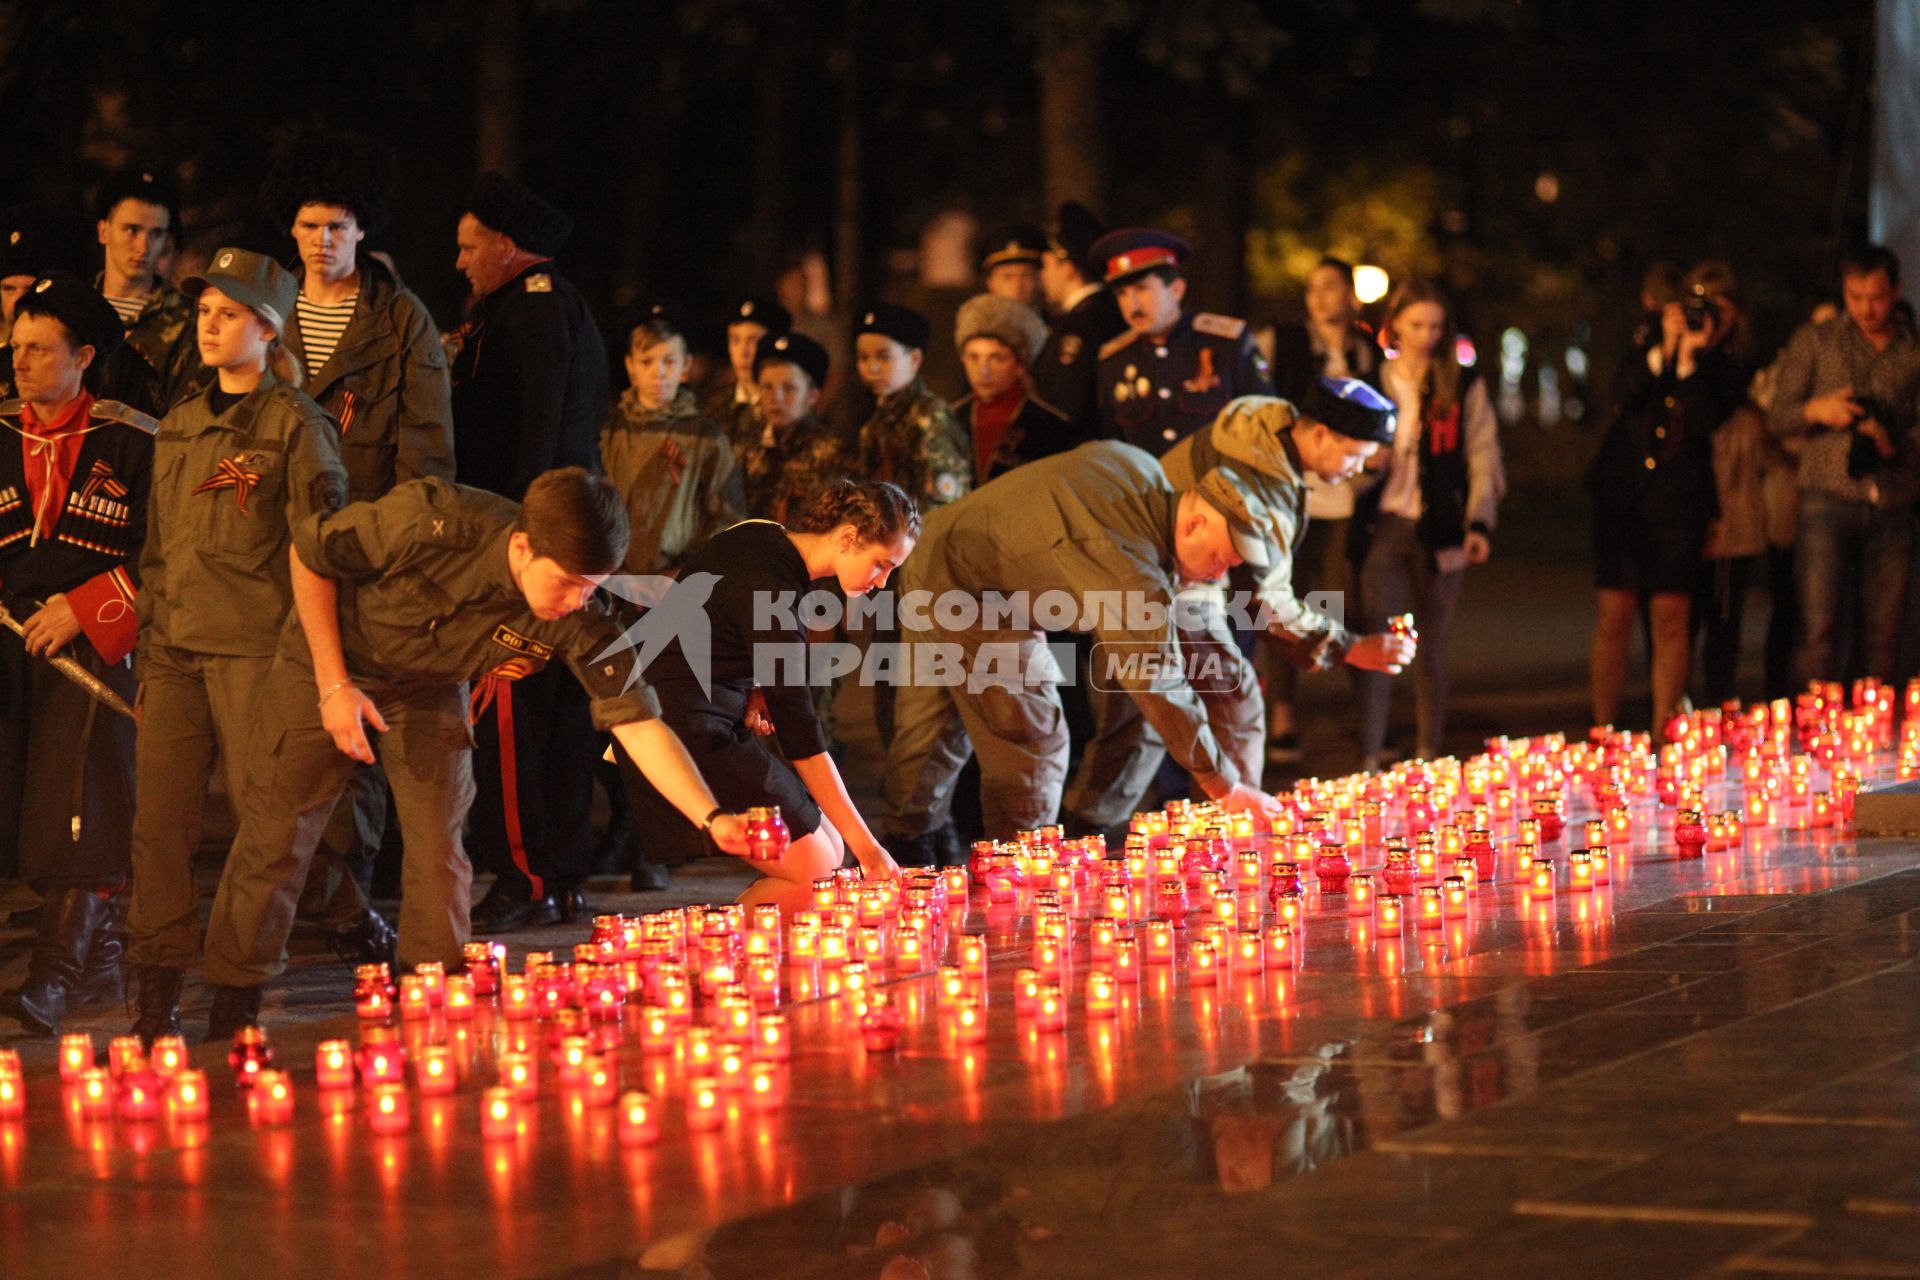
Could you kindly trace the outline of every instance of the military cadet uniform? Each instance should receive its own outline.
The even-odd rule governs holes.
[[[99,393],[102,398],[124,403],[158,417],[211,383],[214,374],[203,365],[198,351],[195,302],[166,283],[157,279],[138,316],[124,328],[124,342],[107,361],[100,382]],[[94,280],[96,290],[104,285],[104,271]]]
[[[757,440],[764,426],[759,416],[757,390],[750,385],[742,384],[729,372],[707,403],[705,415],[724,429],[738,459]],[[764,336],[779,337],[791,331],[791,314],[776,301],[769,298],[748,298],[741,301],[728,315],[726,328],[747,324],[757,325],[766,331]]]
[[[519,501],[532,479],[550,469],[572,465],[599,470],[598,439],[611,402],[609,360],[599,330],[579,289],[542,260],[475,301],[468,320],[453,336],[452,390],[458,482]],[[555,672],[544,672],[504,689],[476,730],[476,800],[469,839],[477,861],[495,870],[496,880],[476,922],[490,930],[569,917],[585,909],[580,887],[590,873],[593,764],[599,753],[586,702],[577,685]],[[571,230],[571,218],[512,180],[490,173],[479,178],[466,208],[479,222],[545,259],[558,252]]]
[[[462,825],[475,793],[469,722],[502,689],[560,660],[591,698],[593,721],[601,730],[658,716],[658,706],[648,686],[631,679],[633,653],[620,645],[621,626],[597,605],[549,622],[533,616],[509,568],[508,545],[519,506],[496,495],[433,478],[401,484],[379,501],[308,515],[292,533],[302,564],[339,582],[339,633],[349,676],[381,711],[389,730],[368,735],[388,766],[405,849],[399,955],[401,962],[459,964],[468,926],[471,871],[462,843]],[[357,762],[340,751],[322,724],[307,636],[296,616],[284,629],[262,693],[262,762],[251,778],[246,817],[223,875],[207,935],[207,975],[222,988],[255,988],[281,973],[299,885],[331,808]]]
[[[1048,253],[1071,261],[1088,281],[1066,299],[1052,326],[1047,340],[1030,371],[1035,394],[1061,412],[1068,420],[1075,443],[1104,437],[1096,376],[1099,351],[1128,328],[1111,291],[1102,282],[1102,272],[1090,257],[1091,247],[1105,232],[1104,226],[1080,203],[1069,201],[1062,204],[1048,242]]]
[[[672,402],[656,410],[647,409],[631,387],[622,395],[601,435],[600,450],[608,479],[626,500],[631,535],[624,564],[625,573],[643,575],[671,573],[694,547],[745,517],[745,490],[732,448],[721,428],[700,413],[691,389],[681,387]]]
[[[359,292],[350,321],[326,363],[309,379],[305,390],[339,423],[341,459],[347,475],[350,502],[377,499],[400,482],[430,476],[452,479],[455,470],[448,361],[428,309],[377,258],[358,258]],[[338,929],[365,917],[370,909],[357,884],[381,846],[386,825],[386,788],[378,769],[369,767],[356,774],[329,830],[326,847],[346,861],[322,860],[307,900],[310,912]],[[304,368],[308,367],[297,311],[288,321],[285,342]],[[342,876],[350,863],[355,875]]]
[[[839,435],[817,417],[811,414],[776,434],[772,425],[763,426],[759,436],[741,455],[749,515],[783,524],[800,511],[810,497],[827,483],[850,474],[854,461]],[[755,362],[756,376],[767,363],[791,363],[805,371],[816,388],[824,385],[829,366],[827,352],[800,333],[763,338]]]
[[[0,631],[0,867],[34,885],[45,899],[26,979],[20,988],[0,996],[0,1011],[43,1033],[56,1031],[68,1006],[120,998],[128,839],[133,816],[134,724],[100,703],[9,631]],[[136,637],[137,560],[144,535],[155,422],[144,414],[81,392],[53,422],[41,422],[20,399],[0,406],[0,602],[23,624],[56,596],[63,596],[82,632],[60,650],[128,704],[135,694],[129,659]],[[111,307],[77,277],[42,277],[21,308],[58,319],[103,361],[120,339],[121,326]]]
[[[144,707],[137,742],[137,808],[133,834],[133,892],[129,912],[129,955],[141,987],[139,1033],[150,1037],[175,1028],[182,970],[199,955],[197,901],[191,865],[216,748],[224,759],[228,794],[243,812],[246,766],[268,746],[258,735],[264,678],[290,607],[289,529],[299,519],[343,505],[348,487],[337,449],[337,429],[313,399],[269,373],[234,404],[215,384],[179,405],[162,420],[156,440],[147,535],[139,564],[140,674]],[[297,288],[292,276],[263,256],[221,249],[209,271],[187,282],[191,288],[210,286],[249,306],[291,313]]]
[[[969,455],[968,436],[944,400],[927,389],[923,379],[916,375],[907,385],[883,398],[858,433],[858,470],[862,478],[896,483],[914,497],[923,512],[964,495],[972,486],[973,468]],[[874,333],[924,355],[929,343],[931,329],[924,317],[907,308],[882,303],[864,314],[854,338]]]
[[[1232,401],[1212,425],[1178,443],[1160,458],[1161,469],[1175,489],[1190,489],[1215,468],[1229,467],[1268,512],[1269,566],[1257,572],[1254,599],[1244,607],[1266,609],[1270,632],[1284,657],[1298,665],[1324,670],[1342,661],[1355,638],[1344,622],[1298,600],[1292,586],[1292,561],[1307,528],[1305,473],[1291,432],[1297,420],[1292,404],[1274,397],[1246,397]],[[1093,681],[1088,684],[1095,729],[1065,801],[1072,825],[1087,832],[1117,828],[1137,806],[1166,755],[1164,744],[1134,703]],[[1310,397],[1317,419],[1354,438],[1391,440],[1392,410],[1362,383],[1335,379],[1349,400],[1319,390]],[[1182,596],[1194,607],[1176,626],[1184,647],[1220,651],[1237,648],[1219,586],[1188,587]],[[1230,722],[1234,754],[1250,777],[1260,777],[1264,733],[1257,707],[1246,708],[1252,719]]]
[[[1076,624],[1096,631],[1100,650],[1137,658],[1116,663],[1113,678],[1133,698],[1180,762],[1209,790],[1253,784],[1218,733],[1214,710],[1182,676],[1169,675],[1180,659],[1170,615],[1157,627],[1131,631],[1124,606],[1128,597],[1170,610],[1178,577],[1174,537],[1180,496],[1150,454],[1118,442],[1097,442],[1025,466],[932,515],[897,581],[903,601],[903,640],[910,645],[955,645],[963,678],[956,684],[927,679],[914,649],[914,677],[898,690],[897,731],[890,746],[885,786],[892,834],[912,841],[926,838],[946,823],[958,774],[971,751],[981,759],[983,817],[991,837],[1054,822],[1066,776],[1068,740],[1057,688],[1063,674],[1039,629],[945,631],[930,607],[916,618],[910,593],[1025,594],[1032,601],[1051,591],[1068,593],[1084,610]],[[1257,499],[1242,499],[1233,537],[1244,554],[1263,558],[1255,528],[1268,518]],[[1121,606],[1087,618],[1089,592],[1114,593]],[[1232,685],[1258,724],[1259,708],[1250,679]],[[1233,487],[1232,475],[1221,472],[1211,479]]]
[[[1169,332],[1151,337],[1130,329],[1099,348],[1096,378],[1101,416],[1109,434],[1158,454],[1213,420],[1228,401],[1246,394],[1272,395],[1274,390],[1266,359],[1255,346],[1245,320],[1204,312],[1183,313]],[[1111,232],[1092,247],[1093,256],[1104,263],[1106,285],[1112,289],[1157,270],[1177,270],[1191,253],[1185,242],[1166,233],[1140,229]]]

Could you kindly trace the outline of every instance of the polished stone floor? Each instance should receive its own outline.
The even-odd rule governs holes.
[[[1009,981],[1025,955],[1015,917],[975,905],[969,927],[995,938],[987,1043],[958,1047],[924,974],[892,984],[909,1026],[899,1053],[867,1054],[834,1000],[789,1007],[797,1051],[783,1111],[734,1114],[716,1133],[688,1133],[682,1114],[686,1067],[640,1053],[631,1033],[619,1057],[625,1081],[668,1099],[661,1141],[632,1151],[616,1143],[611,1111],[574,1108],[550,1091],[521,1138],[487,1144],[478,1135],[478,1091],[525,1023],[409,1024],[408,1035],[448,1041],[470,1077],[451,1099],[412,1098],[409,1134],[375,1136],[360,1105],[324,1113],[308,1065],[318,1039],[356,1034],[338,965],[305,957],[266,1011],[278,1052],[296,1068],[297,1118],[288,1128],[250,1129],[215,1048],[195,1052],[215,1082],[215,1116],[206,1129],[80,1120],[62,1103],[48,1042],[0,1037],[28,1060],[29,1117],[0,1125],[0,1275],[942,1276],[1679,1276],[1752,1272],[1920,1276],[1920,845],[1774,830],[1751,834],[1744,850],[1680,862],[1647,831],[1606,889],[1534,900],[1507,884],[1484,893],[1472,919],[1432,935],[1385,936],[1322,905],[1309,920],[1302,967],[1195,989],[1182,968],[1152,973],[1107,1026],[1086,1019],[1076,992],[1066,1033],[1037,1035],[1012,1012]],[[721,861],[679,878],[681,900],[730,896],[739,868]],[[578,940],[561,929],[514,937],[514,953]],[[8,975],[19,971],[19,939],[0,942]],[[124,1022],[112,1014],[82,1020],[105,1036]],[[610,909],[655,909],[665,900],[628,899]]]

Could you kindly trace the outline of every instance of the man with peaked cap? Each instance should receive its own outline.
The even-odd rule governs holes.
[[[1040,267],[1041,288],[1054,318],[1050,334],[1031,371],[1035,393],[1067,416],[1076,441],[1102,437],[1096,377],[1099,350],[1127,330],[1127,324],[1091,256],[1092,246],[1107,229],[1084,205],[1069,200],[1060,206]]]
[[[392,200],[393,156],[370,138],[307,128],[285,138],[276,149],[262,195],[268,211],[290,234],[298,251],[300,291],[283,340],[306,374],[305,390],[340,425],[340,451],[351,502],[376,500],[403,481],[429,476],[454,478],[454,450],[447,360],[434,321],[424,304],[375,257],[360,252],[367,236],[382,231]],[[350,963],[377,962],[392,947],[384,926],[371,930],[372,910],[361,889],[367,884],[386,829],[388,789],[378,765],[356,772],[324,836],[324,847],[337,856],[316,861],[301,911],[304,918],[320,921],[336,948],[348,948],[353,938],[372,938],[374,947],[342,951]]]
[[[728,314],[726,329],[729,374],[708,401],[706,415],[723,427],[738,456],[758,439],[764,425],[758,413],[758,392],[752,367],[762,339],[782,336],[792,330],[791,313],[775,299],[764,297],[747,297],[735,305]]]
[[[169,284],[160,271],[160,264],[177,246],[182,234],[178,197],[170,186],[148,171],[121,174],[108,182],[99,201],[98,239],[103,248],[103,267],[94,284],[120,316],[125,340],[109,359],[99,382],[100,397],[126,404],[158,418],[213,379],[199,358],[192,302]]]
[[[135,700],[129,659],[137,634],[134,609],[156,425],[148,415],[89,394],[123,332],[113,307],[81,279],[57,272],[34,281],[12,307],[10,347],[16,356],[20,397],[0,403],[0,600],[25,627],[25,638],[0,629],[0,865],[31,883],[44,899],[23,985],[0,996],[0,1011],[34,1033],[53,1034],[70,1007],[119,999],[134,779],[134,724],[96,701],[47,661],[56,656],[73,659],[127,702]]]
[[[1129,329],[1100,347],[1096,378],[1101,416],[1108,433],[1159,454],[1211,421],[1231,398],[1249,394],[1272,395],[1273,387],[1266,360],[1253,343],[1246,321],[1207,312],[1189,312],[1184,305],[1187,283],[1181,269],[1192,254],[1186,240],[1167,232],[1144,227],[1108,232],[1090,249]]]
[[[967,436],[945,401],[928,389],[919,374],[931,333],[929,322],[915,310],[881,302],[863,314],[855,330],[856,371],[877,402],[873,414],[858,432],[858,469],[863,478],[896,483],[913,496],[923,512],[961,497],[972,487],[973,472]]]
[[[1008,229],[991,242],[980,263],[986,293],[1037,309],[1041,303],[1040,273],[1048,242],[1043,232],[1031,226],[1017,225]]]
[[[1264,624],[1292,662],[1323,670],[1341,662],[1363,669],[1397,672],[1414,654],[1410,638],[1386,633],[1355,637],[1340,616],[1302,602],[1292,592],[1292,559],[1306,528],[1307,474],[1333,482],[1354,476],[1380,447],[1391,445],[1395,428],[1393,404],[1359,380],[1323,378],[1311,389],[1302,410],[1276,397],[1253,396],[1234,399],[1211,425],[1175,445],[1159,461],[1171,485],[1186,487],[1223,468],[1230,468],[1267,514],[1260,527],[1268,545],[1252,602],[1232,601],[1234,611]],[[1089,684],[1096,728],[1067,797],[1067,820],[1079,834],[1116,829],[1137,806],[1167,750],[1154,726],[1123,698],[1104,692],[1098,669]],[[1191,649],[1240,651],[1234,641],[1227,601],[1215,587],[1193,591],[1177,627],[1182,644]],[[1264,761],[1264,720],[1256,694],[1252,702],[1235,704],[1243,718],[1225,718],[1232,756],[1256,778]]]
[[[898,578],[903,642],[894,736],[888,750],[889,847],[903,863],[923,864],[942,847],[956,780],[970,753],[980,759],[982,812],[990,838],[1055,822],[1066,774],[1068,741],[1058,692],[1067,645],[1048,645],[1041,628],[1092,632],[1097,676],[1135,704],[1204,794],[1231,807],[1270,810],[1274,803],[1221,739],[1222,726],[1260,715],[1257,693],[1239,652],[1183,653],[1171,613],[1182,583],[1216,581],[1237,563],[1267,563],[1269,512],[1231,468],[1217,468],[1183,490],[1175,486],[1150,454],[1121,442],[1099,441],[1025,465],[932,514]]]
[[[611,400],[608,360],[600,332],[580,291],[551,265],[572,228],[572,219],[542,197],[505,175],[485,172],[477,180],[457,229],[459,267],[471,282],[476,299],[466,323],[453,335],[452,400],[458,482],[518,501],[534,477],[559,466],[599,469],[598,436]],[[586,695],[575,681],[548,667],[517,681],[504,681],[475,727],[477,796],[471,819],[471,852],[497,876],[487,896],[473,908],[473,928],[483,933],[577,918],[587,909],[582,887],[590,871],[593,764],[599,753]]]

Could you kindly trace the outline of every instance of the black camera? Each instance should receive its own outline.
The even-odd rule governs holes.
[[[1857,395],[1853,398],[1861,410],[1861,416],[1851,429],[1847,469],[1850,479],[1864,479],[1877,473],[1888,460],[1882,456],[1878,445],[1872,437],[1861,429],[1860,424],[1869,420],[1877,422],[1892,436],[1895,419],[1886,403],[1874,397]]]
[[[1712,296],[1703,284],[1693,284],[1682,301],[1685,328],[1691,332],[1700,333],[1710,330],[1717,317],[1717,310]]]

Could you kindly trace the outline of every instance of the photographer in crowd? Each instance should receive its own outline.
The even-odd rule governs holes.
[[[1591,660],[1594,723],[1613,724],[1620,710],[1632,630],[1644,599],[1650,637],[1652,724],[1657,732],[1682,704],[1691,662],[1691,606],[1712,523],[1719,513],[1713,450],[1714,436],[1740,402],[1746,379],[1725,348],[1740,316],[1733,273],[1722,263],[1702,263],[1683,280],[1679,300],[1663,304],[1658,325],[1640,351],[1625,362],[1616,399],[1620,410],[1587,475],[1593,506],[1593,542],[1598,605]]]
[[[1842,678],[1851,668],[1835,650],[1849,579],[1857,572],[1859,673],[1887,678],[1893,677],[1913,538],[1913,505],[1920,486],[1914,430],[1920,385],[1920,343],[1900,303],[1900,269],[1897,257],[1884,247],[1868,245],[1847,253],[1840,263],[1845,314],[1800,328],[1780,358],[1770,417],[1771,431],[1782,436],[1805,436],[1798,477],[1801,502],[1795,565],[1802,625],[1796,675],[1799,681]]]

